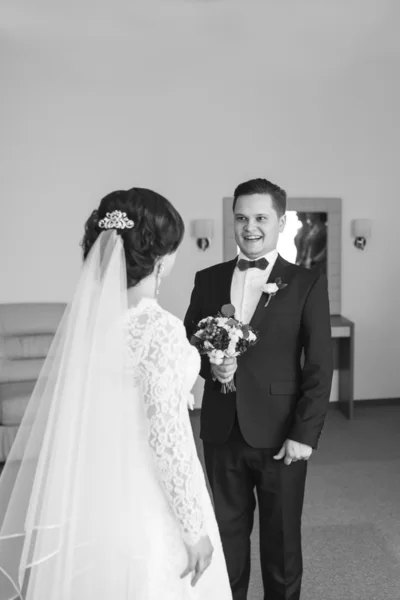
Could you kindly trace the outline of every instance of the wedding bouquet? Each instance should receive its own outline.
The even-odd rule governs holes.
[[[223,306],[220,312],[215,316],[210,316],[203,319],[197,325],[198,329],[193,335],[190,341],[192,345],[196,346],[200,354],[208,355],[210,362],[218,365],[222,363],[225,357],[236,357],[242,355],[246,350],[257,342],[257,334],[248,324],[244,324],[234,318],[235,312],[235,306],[228,304]],[[233,379],[227,383],[222,384],[221,389],[222,393],[226,393],[237,390]]]

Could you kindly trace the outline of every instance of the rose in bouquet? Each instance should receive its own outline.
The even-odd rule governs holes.
[[[235,306],[228,304],[223,306],[220,312],[215,316],[210,316],[203,319],[197,325],[198,328],[193,335],[190,341],[192,345],[196,346],[200,354],[208,355],[211,363],[219,365],[223,363],[224,358],[236,357],[242,355],[246,350],[257,342],[257,334],[250,325],[242,323],[234,318],[235,312]],[[233,379],[227,383],[222,384],[221,389],[222,393],[227,393],[236,390]]]

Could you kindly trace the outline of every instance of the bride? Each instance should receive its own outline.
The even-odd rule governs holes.
[[[219,533],[195,445],[188,412],[190,392],[200,369],[199,353],[187,341],[182,322],[159,305],[157,299],[161,278],[170,272],[185,229],[181,217],[167,199],[148,189],[135,188],[108,194],[86,222],[83,242],[84,264],[75,295],[62,320],[28,406],[0,480],[0,600],[228,600],[232,599]]]

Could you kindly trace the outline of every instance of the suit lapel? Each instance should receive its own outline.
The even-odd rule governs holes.
[[[289,283],[289,279],[291,279],[294,274],[294,270],[289,269],[290,264],[286,261],[278,254],[277,258],[267,281],[269,283],[274,283],[277,278],[281,278],[283,283]],[[264,307],[269,295],[263,292],[250,322],[250,324],[253,328],[257,328],[262,319],[268,315],[268,308]]]
[[[231,288],[233,273],[237,263],[237,257],[232,260],[225,263],[225,267],[220,275],[218,285],[219,292],[218,297],[222,298],[221,309],[222,305],[231,303]]]

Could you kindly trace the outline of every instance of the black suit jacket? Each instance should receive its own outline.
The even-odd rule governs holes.
[[[310,270],[291,264],[278,255],[268,281],[273,283],[278,276],[288,285],[272,297],[269,306],[264,308],[268,295],[263,293],[250,323],[259,333],[259,341],[239,358],[235,377],[236,391],[225,395],[220,392],[220,385],[212,380],[208,356],[202,357],[201,375],[205,380],[205,384],[201,414],[201,438],[208,443],[221,444],[227,441],[234,424],[236,412],[243,436],[248,444],[256,448],[277,448],[288,438],[316,448],[324,423],[329,401],[333,369],[330,315],[326,276],[315,270]],[[202,318],[216,314],[224,304],[229,303],[232,278],[237,259],[205,269],[197,273],[189,307],[185,319],[185,325],[189,339]]]

